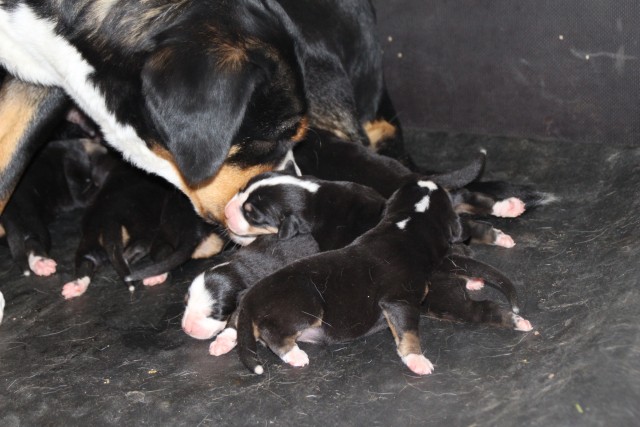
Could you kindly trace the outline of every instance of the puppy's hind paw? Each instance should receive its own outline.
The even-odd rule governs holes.
[[[494,241],[494,245],[506,248],[511,248],[515,246],[515,243],[512,237],[499,230],[496,230],[496,236]]]
[[[513,318],[514,328],[515,330],[520,331],[526,332],[530,331],[534,328],[533,327],[529,321],[525,319],[518,315],[513,314],[512,320]]]
[[[210,344],[209,350],[209,354],[216,356],[220,356],[229,352],[236,346],[237,342],[237,331],[232,328],[227,328],[217,336],[215,340]]]
[[[466,280],[466,284],[465,286],[467,290],[476,291],[481,290],[483,289],[485,285],[483,280],[478,278],[469,278]]]
[[[433,365],[424,355],[420,354],[410,354],[402,358],[403,361],[410,370],[416,374],[421,375],[427,375],[432,373],[434,369]]]
[[[50,276],[56,272],[57,263],[52,259],[40,256],[30,255],[28,260],[30,269],[38,276]]]
[[[521,215],[525,210],[525,204],[521,199],[514,197],[509,198],[495,203],[492,209],[492,215],[505,218],[512,217],[516,217]]]
[[[77,279],[64,285],[62,290],[62,294],[66,299],[70,299],[81,295],[85,293],[90,283],[90,279],[87,277],[82,277],[84,278]]]
[[[168,276],[168,273],[164,273],[159,275],[145,278],[142,282],[144,286],[153,286],[158,285],[163,283],[167,280]]]
[[[282,360],[287,363],[294,367],[301,367],[305,366],[309,364],[309,359],[307,354],[296,345],[287,353],[282,357]]]

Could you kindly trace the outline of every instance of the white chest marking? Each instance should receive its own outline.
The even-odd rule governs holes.
[[[182,188],[182,180],[171,163],[155,155],[146,145],[131,126],[119,123],[113,114],[108,110],[104,96],[89,78],[95,70],[70,43],[55,33],[55,22],[37,17],[28,6],[21,4],[11,11],[0,9],[0,63],[4,65],[8,71],[23,80],[38,84],[61,87],[101,128],[107,142],[113,147],[122,153],[125,158],[138,167],[151,173],[159,175],[177,187]]]

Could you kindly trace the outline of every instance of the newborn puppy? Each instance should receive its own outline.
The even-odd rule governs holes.
[[[396,341],[398,354],[411,371],[420,375],[431,374],[434,365],[422,355],[419,337],[420,304],[426,295],[428,278],[442,262],[452,243],[458,240],[461,228],[447,192],[432,181],[412,180],[395,192],[387,202],[382,219],[379,224],[343,249],[326,252],[294,262],[258,283],[247,291],[240,304],[237,325],[239,355],[243,363],[254,373],[263,374],[263,368],[256,358],[256,339],[261,340],[284,361],[294,366],[305,366],[309,361],[306,353],[297,347],[296,341],[332,343],[348,341],[375,332],[388,324]]]
[[[266,235],[258,237],[253,243],[234,252],[227,261],[213,267],[196,277],[189,289],[186,299],[187,305],[182,321],[182,329],[192,337],[199,339],[210,339],[223,329],[231,315],[236,309],[241,293],[265,277],[294,261],[319,252],[319,246],[310,234],[301,234],[289,239],[281,240],[275,235]],[[211,346],[212,355],[220,351]],[[220,346],[222,341],[216,345]]]
[[[95,194],[101,182],[99,177],[93,173],[93,164],[98,161],[100,156],[106,155],[106,149],[89,139],[50,141],[35,158],[20,181],[0,218],[0,222],[6,233],[6,240],[12,257],[25,276],[29,276],[32,272],[39,276],[48,276],[56,272],[56,262],[48,256],[51,244],[48,224],[60,213],[85,206]]]
[[[169,272],[191,259],[208,258],[220,252],[224,246],[225,242],[220,236],[217,227],[202,220],[196,213],[187,197],[177,190],[168,189],[160,216],[159,229],[149,251],[152,259],[157,262],[142,268],[131,267],[131,273],[124,279],[128,282],[142,280],[144,285],[151,286],[162,283],[167,279]]]

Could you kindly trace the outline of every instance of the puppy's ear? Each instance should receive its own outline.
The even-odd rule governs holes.
[[[299,234],[303,234],[310,233],[311,229],[309,225],[294,215],[290,215],[283,220],[278,230],[278,238],[284,240],[289,239]]]
[[[149,119],[165,146],[172,155],[186,182],[191,185],[199,183],[213,176],[223,163],[230,149],[234,137],[242,124],[247,106],[260,78],[259,70],[248,61],[239,61],[231,66],[221,66],[217,57],[205,47],[174,43],[159,50],[146,62],[142,72],[142,85],[145,104],[149,112]]]

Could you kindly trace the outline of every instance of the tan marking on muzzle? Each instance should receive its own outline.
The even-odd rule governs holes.
[[[367,135],[373,149],[376,150],[379,143],[384,140],[394,137],[397,131],[396,127],[387,121],[385,120],[376,120],[369,122],[365,123],[363,127]]]
[[[266,164],[244,167],[229,164],[225,162],[215,176],[196,186],[189,186],[183,177],[180,190],[189,198],[197,213],[205,220],[225,224],[224,208],[228,201],[254,176],[274,169],[275,165]],[[169,162],[177,173],[182,176],[170,152],[157,144],[152,144],[151,150],[155,155]],[[232,147],[227,157],[227,161],[236,152],[238,148]]]

